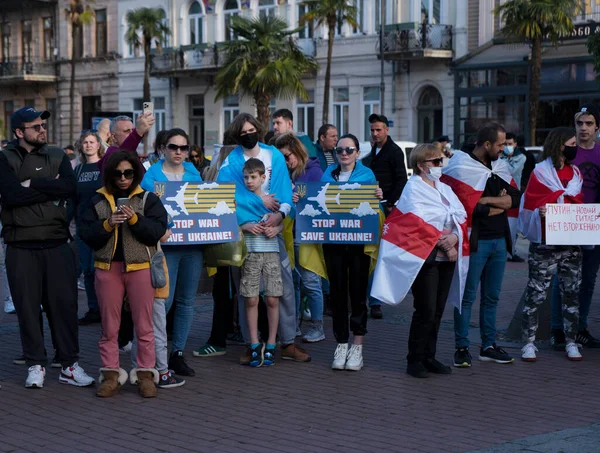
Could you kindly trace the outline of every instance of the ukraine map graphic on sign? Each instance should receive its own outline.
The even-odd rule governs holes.
[[[175,244],[201,244],[235,242],[239,240],[239,232],[234,204],[235,182],[172,182],[155,182],[155,192],[161,200],[169,216],[172,226],[172,235],[164,245]]]
[[[339,243],[372,244],[377,243],[379,239],[379,215],[380,211],[379,202],[375,195],[377,184],[308,182],[296,184],[295,190],[299,196],[297,207],[296,230],[296,242],[303,243]]]

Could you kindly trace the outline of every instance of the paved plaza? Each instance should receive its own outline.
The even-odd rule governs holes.
[[[202,345],[209,334],[213,301],[205,296],[198,296],[193,329],[186,350],[189,364],[197,371],[184,387],[159,391],[158,398],[143,400],[132,385],[126,384],[117,398],[97,399],[94,388],[78,388],[58,384],[59,370],[48,368],[45,385],[41,390],[25,390],[26,367],[13,365],[11,360],[21,352],[16,315],[0,315],[0,452],[210,452],[221,453],[248,452],[472,452],[485,453],[531,452],[600,453],[600,393],[598,389],[600,350],[583,350],[584,360],[579,363],[568,362],[563,352],[551,351],[546,344],[539,345],[538,363],[525,363],[518,359],[513,365],[497,365],[475,361],[470,369],[454,369],[451,376],[431,376],[427,379],[415,379],[404,373],[412,301],[410,297],[397,308],[384,307],[385,319],[369,321],[365,347],[365,367],[358,373],[330,370],[334,346],[330,317],[325,319],[327,340],[307,347],[313,358],[311,363],[277,362],[274,367],[254,369],[237,365],[243,346],[229,346],[225,356],[201,359],[192,357],[192,350]],[[498,319],[499,327],[507,327],[527,281],[527,264],[507,264]],[[81,365],[96,377],[100,363],[97,344],[100,335],[100,325],[80,327]],[[447,307],[440,334],[438,359],[450,364],[454,352],[452,311]],[[597,290],[590,317],[592,334],[600,335],[600,302]],[[474,310],[471,329],[472,353],[476,359],[479,344],[478,311]],[[505,349],[518,358],[521,345],[515,343]],[[85,313],[85,294],[80,291],[80,314]],[[122,368],[129,369],[129,357],[122,356]],[[47,349],[52,350],[47,333]]]

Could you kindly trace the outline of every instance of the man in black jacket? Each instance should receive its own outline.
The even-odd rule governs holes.
[[[3,225],[2,236],[7,245],[6,258],[7,275],[19,323],[23,352],[29,371],[25,386],[29,388],[43,388],[47,360],[42,333],[39,324],[39,308],[42,304],[51,323],[59,361],[63,365],[58,382],[78,386],[93,385],[94,379],[88,376],[78,364],[78,353],[77,290],[75,257],[67,242],[70,236],[67,223],[66,200],[75,194],[76,183],[70,161],[62,149],[48,146],[46,142],[46,120],[51,114],[46,111],[39,112],[30,107],[25,107],[12,114],[11,123],[16,139],[0,152],[0,194],[2,205],[1,219]]]
[[[383,191],[383,195],[384,199],[383,203],[386,215],[390,213],[399,198],[404,187],[407,181],[407,174],[405,164],[404,154],[402,150],[389,136],[389,120],[383,115],[373,114],[368,117],[370,123],[372,142],[374,142],[371,153],[361,162],[373,171],[378,182]],[[382,318],[381,302],[375,299],[369,298],[369,303],[371,316],[376,319]]]

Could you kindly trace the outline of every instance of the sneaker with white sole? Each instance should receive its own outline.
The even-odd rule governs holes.
[[[337,370],[344,370],[345,368],[347,358],[348,354],[348,343],[344,343],[342,344],[338,344],[334,353],[334,359],[332,363],[332,369]]]
[[[4,312],[7,314],[15,314],[16,312],[13,301],[11,297],[6,297],[4,301]]]
[[[580,361],[584,359],[579,351],[579,345],[573,342],[571,342],[566,344],[566,353],[568,360],[573,361]]]
[[[35,365],[28,368],[28,376],[25,383],[25,388],[42,388],[44,383],[45,374],[46,374],[45,368],[40,365]]]
[[[345,370],[357,371],[361,370],[363,366],[363,362],[362,345],[352,345],[348,353],[347,360],[345,366]]]
[[[533,343],[528,343],[521,349],[522,355],[521,357],[523,361],[528,362],[535,362],[536,360],[536,352],[538,352],[538,350]]]
[[[119,347],[119,353],[124,354],[128,354],[131,352],[132,346],[133,346],[131,341],[130,340],[127,344],[122,347]]]
[[[310,343],[315,343],[320,341],[325,340],[325,336],[323,327],[323,323],[315,323],[310,325],[309,329],[302,339],[303,342]]]
[[[302,310],[302,320],[307,321],[311,321],[312,319],[310,308],[306,307]]]
[[[59,378],[59,382],[62,384],[67,384],[80,387],[90,386],[95,383],[95,379],[86,374],[84,370],[79,365],[76,361],[72,366],[68,367],[62,368]]]

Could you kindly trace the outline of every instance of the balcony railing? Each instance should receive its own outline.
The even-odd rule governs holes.
[[[29,58],[17,57],[11,57],[10,59],[4,60],[0,60],[0,78],[5,78],[29,80],[36,80],[40,75],[42,79],[48,77],[52,78],[56,76],[56,67],[54,61],[49,61]]]
[[[453,45],[452,40],[452,25],[430,24],[425,22],[423,23],[406,23],[389,25],[385,27],[383,39],[383,48],[384,58],[388,57],[393,58],[397,56],[408,58],[417,58],[438,57],[447,58],[452,56]],[[378,40],[376,46],[376,50],[379,55],[380,52],[380,45]]]
[[[216,70],[222,62],[222,58],[216,45],[210,46],[202,45],[185,46],[175,49],[165,49],[161,55],[153,55],[152,60],[151,73],[156,75],[172,73],[183,71]]]

